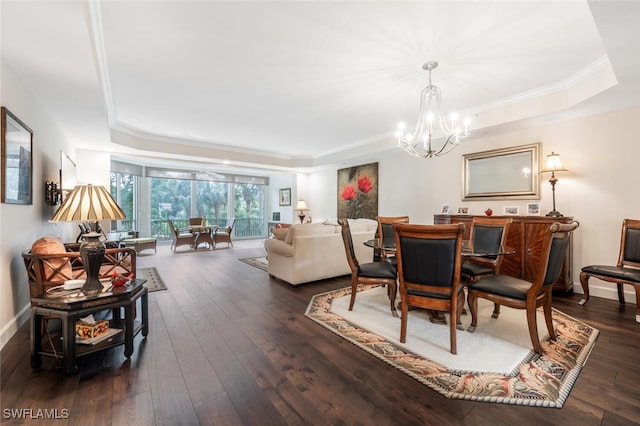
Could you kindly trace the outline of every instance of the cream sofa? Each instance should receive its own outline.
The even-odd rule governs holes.
[[[325,223],[296,225],[274,231],[275,238],[265,240],[265,247],[268,253],[268,270],[269,274],[294,285],[344,275],[351,273],[347,260],[341,233],[341,227],[334,221]],[[368,219],[349,219],[350,227],[356,256],[359,262],[365,263],[373,261],[373,249],[364,245],[364,241],[374,238],[378,222]]]

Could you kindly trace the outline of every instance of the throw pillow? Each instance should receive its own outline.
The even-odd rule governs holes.
[[[63,283],[64,281],[72,278],[72,267],[69,261],[69,258],[60,258],[46,259],[45,255],[46,260],[42,262],[43,266],[43,279],[46,281]],[[44,255],[51,254],[56,254],[67,253],[64,245],[60,239],[56,237],[43,237],[33,243],[31,250],[32,254],[40,254]]]

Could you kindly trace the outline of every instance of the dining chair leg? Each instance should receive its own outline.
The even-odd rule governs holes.
[[[408,307],[406,303],[401,301],[401,325],[400,342],[405,344],[406,340],[407,317],[408,315]]]
[[[556,341],[556,336],[553,323],[552,316],[552,295],[550,290],[546,296],[545,302],[543,306],[543,310],[545,318],[545,322],[547,327],[547,330],[551,340]]]
[[[393,283],[388,285],[388,293],[390,300],[391,310],[393,318],[394,317],[398,317],[397,311],[396,310],[395,303],[397,291],[397,283]]]
[[[531,341],[535,352],[542,355],[542,351],[538,333],[537,328],[536,316],[537,314],[535,309],[527,309],[526,312],[527,320],[529,331]]]
[[[494,302],[494,309],[492,314],[492,318],[498,318],[500,313],[500,306],[499,304]]]
[[[356,297],[357,289],[358,284],[356,279],[352,279],[352,288],[350,302],[349,307],[349,311],[352,311],[355,301]]]

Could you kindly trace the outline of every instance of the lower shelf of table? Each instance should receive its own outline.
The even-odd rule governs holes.
[[[125,332],[123,330],[118,333],[104,340],[94,344],[85,344],[75,343],[75,358],[80,357],[125,344]],[[49,340],[46,335],[42,340],[39,355],[59,358],[63,358],[64,354],[62,336],[57,333],[55,335],[51,335],[51,340]],[[142,322],[137,319],[134,323],[134,338],[142,329]],[[110,321],[110,327],[114,326]]]

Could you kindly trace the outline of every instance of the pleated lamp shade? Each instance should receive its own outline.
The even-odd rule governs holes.
[[[78,185],[72,191],[64,200],[61,206],[50,220],[50,222],[76,222],[89,221],[112,220],[121,220],[126,218],[125,214],[104,186],[94,186],[90,184],[88,185]]]

